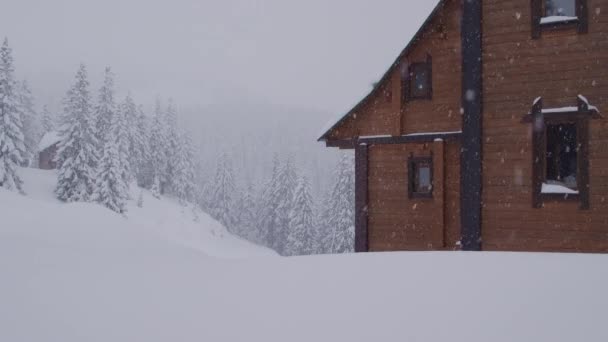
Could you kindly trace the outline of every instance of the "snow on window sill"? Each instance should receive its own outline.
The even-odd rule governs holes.
[[[541,193],[544,194],[548,194],[569,195],[579,195],[579,191],[575,190],[574,190],[563,185],[557,184],[553,184],[543,183],[542,186]]]
[[[541,18],[540,23],[542,25],[558,24],[567,23],[577,22],[579,20],[578,17],[574,16],[547,16],[549,17],[545,17]]]

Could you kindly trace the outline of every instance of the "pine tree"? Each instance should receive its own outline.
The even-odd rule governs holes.
[[[256,213],[257,209],[254,197],[254,191],[253,186],[250,182],[245,189],[240,192],[238,203],[236,207],[238,215],[238,235],[250,241],[258,243],[263,243],[259,230],[257,228],[257,215]]]
[[[191,203],[193,202],[195,185],[194,182],[195,178],[194,171],[194,155],[191,138],[189,134],[184,132],[182,141],[178,144],[176,153],[177,157],[174,166],[174,176],[173,187],[175,194],[182,204]]]
[[[234,176],[231,163],[228,156],[224,153],[219,157],[216,173],[211,202],[211,215],[217,220],[225,226],[231,233],[235,227],[236,220],[234,211],[235,203],[235,194],[236,188],[234,182]]]
[[[43,133],[47,133],[55,130],[55,119],[54,115],[50,112],[47,105],[44,105],[42,111],[42,125]]]
[[[329,253],[345,253],[354,252],[354,169],[352,155],[342,154],[335,177],[336,181],[331,193],[331,201],[329,205],[329,213],[327,217],[327,232],[329,233],[324,240],[324,244]]]
[[[121,159],[120,144],[125,143],[120,139],[121,123],[123,115],[119,112],[115,112],[108,127],[105,136],[105,140],[101,159],[99,163],[99,167],[96,188],[93,196],[93,200],[118,213],[126,213],[126,202],[128,195],[128,188],[124,178],[124,166]]]
[[[157,100],[155,114],[152,123],[150,135],[150,151],[151,155],[150,159],[152,172],[153,187],[159,196],[160,195],[164,194],[168,177],[167,162],[168,158],[167,154],[168,149],[168,145],[165,121],[161,105],[159,100]]]
[[[22,181],[18,174],[18,167],[23,161],[22,154],[25,149],[20,110],[17,97],[13,63],[12,52],[8,44],[8,40],[5,39],[0,50],[0,186],[10,190],[16,190],[22,193]]]
[[[289,230],[289,217],[293,208],[293,196],[297,183],[297,176],[291,160],[287,159],[283,166],[279,171],[278,178],[278,188],[274,190],[278,192],[275,197],[281,199],[277,208],[277,213],[275,225],[276,229],[275,243],[273,248],[278,252],[283,255],[287,242],[287,238]]]
[[[178,151],[181,142],[178,133],[178,128],[177,111],[174,103],[172,99],[170,99],[165,113],[166,133],[167,144],[165,154],[168,158],[166,159],[167,167],[166,169],[167,173],[167,191],[177,196],[177,191],[176,187],[178,186],[175,182],[177,178],[176,176],[178,159],[180,158]]]
[[[138,109],[138,113],[136,123],[136,132],[133,137],[132,152],[132,157],[135,163],[135,170],[139,186],[149,188],[152,186],[154,174],[153,165],[150,148],[150,125],[149,120],[145,114],[141,105]]]
[[[274,248],[275,244],[275,238],[277,235],[278,230],[276,226],[278,210],[277,209],[281,201],[279,197],[280,193],[278,190],[279,186],[278,179],[279,178],[280,162],[277,154],[275,154],[273,158],[273,165],[271,177],[265,185],[264,185],[261,193],[258,224],[259,234],[260,235],[264,245],[270,248]]]
[[[62,139],[58,146],[57,159],[59,167],[58,178],[58,183],[55,191],[56,195],[60,200],[68,202],[83,201],[88,201],[93,193],[95,188],[96,169],[98,160],[97,153],[98,142],[95,136],[95,121],[91,112],[91,102],[86,67],[81,64],[75,78],[75,83],[68,92],[64,102],[64,111],[61,122],[62,126],[60,133]]]
[[[26,81],[23,81],[19,86],[19,103],[23,128],[25,151],[22,166],[31,166],[38,151],[38,143],[42,137],[40,123],[39,119],[35,109],[34,100],[32,93]]]
[[[110,129],[116,108],[114,97],[114,75],[112,72],[110,67],[106,67],[104,74],[104,79],[103,84],[99,91],[98,100],[97,105],[94,112],[96,139],[99,144],[99,149],[104,149],[106,136]]]
[[[295,190],[292,202],[293,207],[289,217],[289,230],[285,250],[285,255],[295,255],[312,254],[313,250],[311,244],[313,236],[313,200],[310,191],[310,185],[306,177],[301,177]]]
[[[131,99],[128,96],[127,99],[114,114],[115,116],[112,128],[117,146],[121,179],[128,189],[130,183],[133,178],[132,172],[130,150],[131,152],[130,144],[131,140],[130,133],[131,135],[129,124],[129,116],[135,115],[135,105]],[[127,190],[127,197],[129,197],[129,193]]]

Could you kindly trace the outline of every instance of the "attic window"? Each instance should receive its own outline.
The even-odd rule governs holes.
[[[433,166],[432,157],[415,157],[411,156],[408,163],[409,165],[408,171],[409,195],[410,198],[432,198],[433,179]]]
[[[586,33],[588,29],[587,10],[587,0],[531,0],[532,6],[532,35],[535,39],[540,37],[541,31],[546,30],[572,27],[577,28],[579,33]]]
[[[410,64],[407,72],[403,79],[404,102],[409,100],[424,99],[432,99],[432,60],[429,54],[425,62],[418,62]]]

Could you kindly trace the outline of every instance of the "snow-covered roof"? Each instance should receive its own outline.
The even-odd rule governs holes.
[[[62,140],[61,139],[59,133],[56,131],[50,131],[45,134],[40,141],[38,148],[39,148],[39,151],[42,151],[53,145],[57,143]]]
[[[542,114],[550,114],[567,113],[578,112],[579,109],[578,106],[563,106],[565,107],[542,108]],[[577,97],[580,101],[584,102],[590,111],[595,113],[600,114],[598,107],[590,104],[588,99],[584,96],[579,94]],[[542,98],[538,96],[533,102],[533,106],[536,106]],[[530,111],[528,114],[529,115],[533,114]]]

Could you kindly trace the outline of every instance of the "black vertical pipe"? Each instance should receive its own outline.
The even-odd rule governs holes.
[[[461,42],[462,46],[462,95],[463,127],[461,155],[461,238],[462,249],[468,251],[481,251],[481,218],[482,196],[482,0],[462,0]]]

